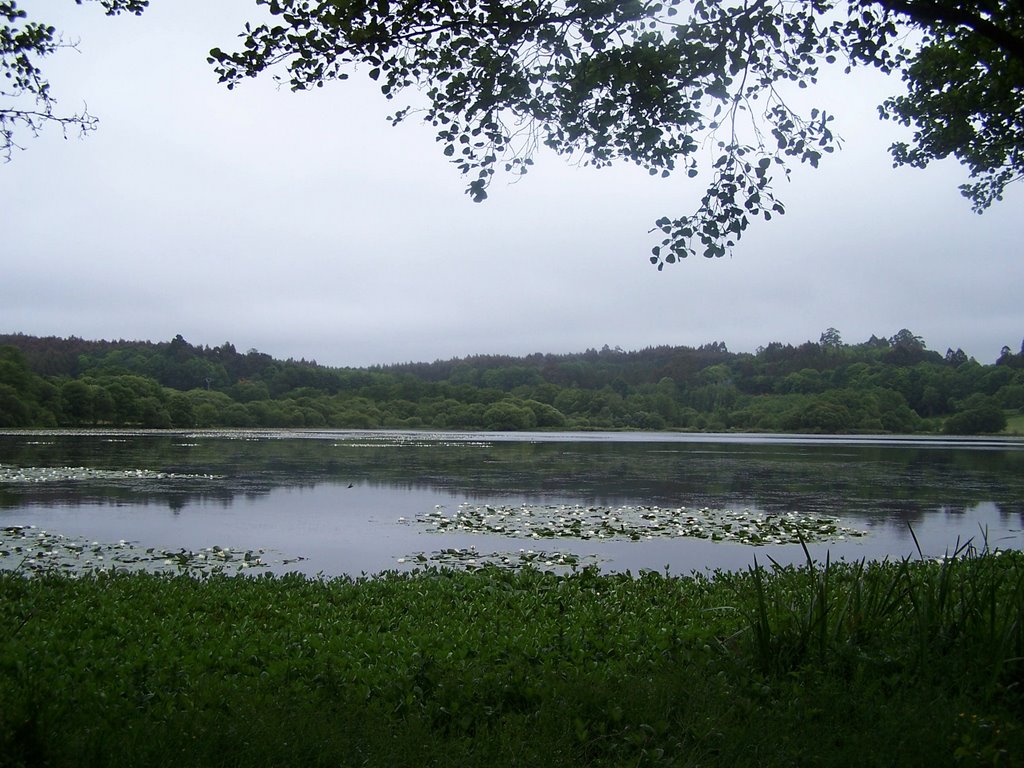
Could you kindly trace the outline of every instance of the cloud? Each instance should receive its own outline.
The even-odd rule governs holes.
[[[606,344],[628,348],[722,340],[735,350],[753,350],[774,340],[799,344],[833,325],[850,342],[908,327],[940,351],[957,346],[988,363],[1005,343],[1017,348],[1024,324],[1016,290],[1024,281],[1017,243],[1022,196],[1018,188],[984,217],[974,216],[955,189],[965,173],[953,163],[921,171],[891,169],[885,150],[899,129],[876,119],[873,105],[898,84],[868,73],[828,82],[819,95],[833,107],[847,147],[817,170],[800,167],[782,187],[787,215],[749,229],[733,257],[709,262],[697,257],[658,273],[647,262],[654,219],[692,209],[702,189],[684,179],[658,180],[635,168],[585,169],[543,153],[534,171],[516,184],[499,178],[487,203],[475,205],[463,193],[464,181],[441,154],[430,128],[412,123],[391,129],[384,116],[392,109],[369,80],[357,79],[296,95],[261,79],[230,92],[217,84],[204,56],[212,45],[228,46],[251,8],[247,1],[154,3],[141,18],[109,19],[70,4],[47,3],[45,17],[81,37],[80,51],[55,56],[47,71],[67,109],[82,97],[102,120],[100,130],[79,143],[48,131],[0,171],[0,205],[5,214],[0,301],[4,331],[94,337],[168,339],[180,332],[192,343],[222,343],[337,365],[363,365],[486,353],[573,352]]]

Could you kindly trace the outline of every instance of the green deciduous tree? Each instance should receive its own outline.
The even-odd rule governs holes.
[[[88,423],[92,417],[91,393],[88,385],[81,381],[73,380],[64,383],[61,388],[61,397],[64,415],[73,426]]]
[[[196,426],[196,417],[192,402],[186,394],[177,392],[169,396],[166,409],[172,426],[178,428],[191,428]]]
[[[963,410],[946,420],[942,430],[948,434],[970,434],[997,433],[1005,429],[1007,422],[1005,415],[1000,408],[998,402],[993,399],[976,395],[968,399]]]
[[[56,110],[57,101],[43,72],[40,61],[61,48],[75,47],[75,43],[65,39],[55,27],[44,22],[33,20],[12,0],[0,0],[0,157],[9,161],[13,150],[19,147],[19,134],[37,135],[47,124],[56,124],[67,135],[69,131],[84,133],[95,129],[98,121],[85,109],[78,113],[62,114]],[[126,12],[139,14],[147,7],[149,0],[74,0],[79,6],[85,2],[98,2],[109,16]]]
[[[773,181],[795,164],[815,165],[839,145],[830,115],[818,108],[797,111],[786,98],[790,88],[814,85],[823,65],[867,65],[902,75],[908,90],[880,106],[882,116],[913,126],[913,141],[892,146],[894,163],[918,166],[952,154],[966,165],[973,180],[962,189],[980,211],[1024,171],[1020,148],[1024,105],[1024,10],[1019,0],[798,0],[428,0],[424,2],[259,0],[277,20],[246,28],[239,52],[212,49],[210,59],[228,87],[283,63],[286,81],[297,91],[344,78],[359,64],[390,99],[407,89],[419,89],[426,98],[422,108],[401,107],[392,116],[396,124],[415,112],[434,128],[444,153],[470,178],[467,193],[480,202],[496,170],[525,174],[541,145],[587,165],[633,162],[655,175],[708,173],[708,187],[696,212],[660,218],[654,227],[664,237],[650,260],[660,268],[694,253],[720,257],[740,239],[750,222],[785,212]]]
[[[890,98],[879,108],[882,116],[913,127],[913,141],[895,143],[891,149],[895,164],[923,167],[934,160],[953,155],[968,168],[972,180],[960,189],[979,213],[1001,197],[1007,185],[1022,178],[1024,161],[1024,6],[1017,0],[977,0],[968,3],[955,0],[890,0],[884,4],[909,18],[923,33],[922,43],[901,73],[907,87],[906,94]]]
[[[514,401],[500,401],[489,406],[483,414],[483,423],[486,428],[492,430],[524,430],[534,428],[537,422],[535,414],[529,407]]]
[[[25,403],[17,390],[13,387],[0,381],[0,428],[33,426],[32,416],[29,406]]]

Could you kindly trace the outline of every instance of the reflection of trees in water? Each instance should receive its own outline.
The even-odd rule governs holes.
[[[349,445],[340,440],[288,439],[245,440],[182,435],[145,434],[110,443],[95,435],[49,436],[45,439],[0,435],[0,462],[22,466],[85,466],[111,469],[140,468],[168,472],[222,476],[208,481],[0,488],[0,507],[42,503],[100,503],[161,504],[176,512],[190,504],[230,505],[236,497],[258,500],[277,488],[311,488],[325,482],[448,493],[475,500],[516,496],[530,499],[601,504],[648,504],[697,507],[757,508],[767,512],[803,511],[857,518],[875,524],[914,525],[935,514],[961,515],[981,502],[994,501],[1001,514],[1024,517],[1024,451],[947,449],[884,446],[605,442],[515,442],[422,444],[376,443]]]
[[[109,484],[81,483],[53,483],[51,487],[31,486],[9,494],[0,503],[0,507],[9,509],[36,506],[57,506],[73,508],[84,506],[165,506],[175,513],[190,505],[216,505],[226,508],[232,505],[237,494],[232,488],[215,485],[211,485],[201,490],[192,490],[156,487],[127,488]],[[159,480],[152,484],[158,486]]]
[[[1012,501],[998,501],[994,503],[999,514],[1002,519],[1018,518],[1024,523],[1024,499]]]

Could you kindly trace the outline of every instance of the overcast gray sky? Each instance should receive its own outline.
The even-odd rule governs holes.
[[[470,203],[461,176],[443,157],[430,128],[414,122],[393,129],[385,119],[391,106],[362,75],[301,95],[278,89],[269,77],[228,92],[204,60],[210,47],[232,48],[244,20],[258,18],[253,0],[155,0],[144,16],[107,19],[98,8],[65,0],[31,0],[26,9],[80,41],[79,51],[61,51],[45,67],[63,110],[87,108],[101,119],[99,130],[80,141],[50,128],[0,169],[0,331],[90,338],[167,340],[180,333],[193,344],[221,344],[340,366],[435,360],[484,353],[577,352],[607,344],[626,349],[723,341],[734,351],[751,351],[774,340],[798,344],[834,326],[848,343],[909,328],[938,351],[960,347],[983,363],[993,362],[1004,344],[1018,350],[1024,330],[1023,188],[1013,188],[1005,201],[979,218],[956,190],[966,173],[951,161],[924,170],[891,169],[886,149],[900,129],[877,119],[875,105],[900,85],[869,72],[832,81],[811,96],[834,112],[846,147],[815,170],[799,167],[781,190],[788,214],[750,229],[730,259],[689,259],[658,273],[648,262],[656,217],[689,213],[704,188],[685,178],[662,180],[630,167],[597,170],[574,167],[548,154],[517,184],[498,178],[485,204]]]

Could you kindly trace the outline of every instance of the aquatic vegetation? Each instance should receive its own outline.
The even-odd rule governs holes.
[[[506,551],[485,553],[477,551],[476,547],[464,548],[452,548],[440,549],[429,554],[421,552],[398,559],[397,564],[407,566],[420,566],[429,564],[437,566],[463,568],[467,570],[478,570],[494,566],[512,569],[531,567],[547,570],[562,570],[596,566],[602,561],[595,555],[581,555],[569,552],[519,549],[518,551]]]
[[[836,517],[804,513],[769,514],[704,508],[697,510],[651,506],[594,506],[555,504],[523,504],[519,505],[479,504],[465,502],[452,511],[442,505],[417,516],[415,522],[428,532],[489,534],[515,539],[566,539],[582,541],[620,540],[640,541],[661,538],[687,537],[750,545],[787,544],[840,540],[866,535],[861,531],[840,525]],[[427,554],[422,552],[398,560],[399,564],[433,564],[470,569],[492,565],[517,569],[529,565],[545,569],[571,568],[600,564],[598,556],[522,549],[482,554],[474,548],[446,548]]]
[[[61,572],[72,576],[95,571],[143,571],[152,573],[237,574],[274,565],[285,565],[301,561],[302,557],[287,558],[266,549],[244,550],[214,545],[195,551],[183,549],[173,550],[142,546],[126,540],[109,543],[68,536],[27,525],[0,527],[0,571],[14,571],[31,574]]]
[[[218,475],[208,474],[193,474],[164,472],[145,469],[124,469],[114,470],[85,467],[22,467],[0,464],[0,484],[25,484],[78,481],[124,481],[147,480],[210,480],[217,479]]]
[[[781,514],[771,514],[710,508],[692,509],[685,507],[528,504],[510,505],[462,503],[451,513],[443,506],[417,516],[417,521],[429,531],[494,534],[519,538],[566,538],[582,540],[625,539],[636,541],[657,538],[687,537],[752,545],[781,544],[828,541],[863,536],[864,532],[840,525],[837,517],[793,511]]]

